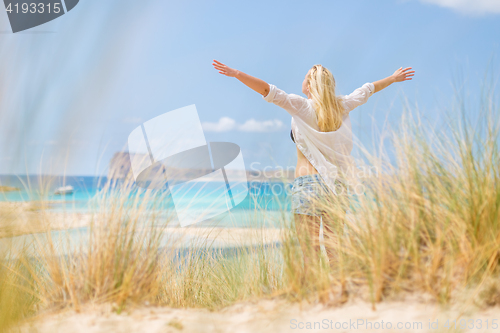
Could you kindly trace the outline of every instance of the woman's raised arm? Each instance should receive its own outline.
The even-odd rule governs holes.
[[[385,88],[391,84],[395,82],[401,82],[407,80],[412,80],[411,76],[413,76],[415,71],[407,71],[411,69],[411,67],[409,67],[404,69],[401,67],[402,68],[396,70],[393,75],[390,76],[380,80],[373,82],[375,88],[374,93],[379,91]]]
[[[274,85],[269,84],[264,81],[237,70],[231,68],[215,60],[214,61],[213,66],[222,74],[227,76],[236,78],[249,87],[263,96],[263,99],[284,109],[292,116],[296,115],[303,114],[304,110],[307,110],[308,104],[308,99],[295,94],[288,94]]]
[[[216,60],[212,64],[217,71],[221,74],[225,75],[229,77],[234,77],[236,78],[247,86],[265,97],[266,97],[270,90],[269,84],[262,80],[237,70],[229,67]]]

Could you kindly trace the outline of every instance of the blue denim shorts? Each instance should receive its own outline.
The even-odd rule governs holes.
[[[333,193],[331,189],[326,185],[319,174],[312,174],[295,178],[292,189],[292,212],[295,214],[300,214],[314,216],[321,216],[325,214],[324,210],[314,206],[316,202],[323,199],[327,200],[333,196],[341,196],[341,202],[344,204],[347,197],[347,191],[344,184],[337,180],[335,182],[337,195]]]

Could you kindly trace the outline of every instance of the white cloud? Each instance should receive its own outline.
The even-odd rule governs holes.
[[[243,125],[239,126],[239,130],[241,131],[250,132],[267,132],[278,131],[284,128],[284,125],[280,120],[274,119],[275,120],[258,121],[254,119],[251,119],[246,121]]]
[[[204,131],[211,132],[226,132],[234,130],[245,132],[273,132],[278,131],[284,128],[283,122],[277,119],[260,121],[253,119],[253,118],[246,121],[241,125],[236,123],[236,120],[228,117],[221,117],[219,121],[215,123],[205,122],[201,124]]]
[[[211,132],[224,132],[233,130],[235,128],[236,122],[235,120],[228,117],[222,117],[217,123],[205,122],[202,123],[202,128],[203,126],[204,131]]]
[[[269,132],[278,131],[284,128],[284,124],[280,120],[276,119],[272,120],[258,121],[252,118],[248,120],[243,124],[238,124],[234,119],[227,117],[222,117],[218,122],[214,123],[210,122],[206,122],[202,123],[203,131],[212,132],[225,132],[235,130],[246,132]]]
[[[421,2],[426,3],[438,5],[444,7],[453,9],[464,13],[469,14],[477,15],[491,13],[500,13],[500,0],[420,0]]]

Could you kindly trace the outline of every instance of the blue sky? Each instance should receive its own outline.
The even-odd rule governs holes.
[[[377,143],[382,129],[398,125],[406,101],[412,107],[417,106],[422,116],[437,127],[442,126],[444,115],[456,102],[457,93],[471,100],[469,112],[475,113],[485,75],[498,85],[500,38],[500,4],[496,1],[443,0],[261,1],[181,1],[81,0],[78,6],[60,18],[25,32],[12,35],[5,10],[0,12],[0,174],[51,173],[78,175],[105,174],[108,161],[115,152],[125,150],[129,133],[143,122],[169,111],[195,103],[208,141],[232,141],[241,147],[247,168],[290,167],[296,164],[296,149],[289,137],[291,116],[283,110],[263,100],[261,96],[234,79],[220,75],[211,66],[212,58],[271,83],[290,93],[300,94],[303,77],[312,65],[319,63],[330,69],[336,78],[338,94],[348,94],[366,82],[372,82],[390,75],[399,67],[412,67],[416,71],[414,80],[395,84],[372,96],[368,102],[351,112],[354,133],[367,148]],[[236,125],[226,131],[216,131],[221,118]]]

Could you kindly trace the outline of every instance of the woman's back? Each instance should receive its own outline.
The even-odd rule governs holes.
[[[354,108],[367,102],[368,98],[374,93],[374,87],[372,83],[365,83],[363,86],[357,89],[350,94],[345,96],[341,96],[343,106],[345,111],[342,118],[342,124],[336,131],[328,132],[321,132],[319,128],[315,109],[312,100],[295,94],[288,94],[270,83],[270,92],[263,98],[267,101],[275,104],[285,109],[293,117],[291,122],[293,138],[296,144],[298,160],[295,173],[295,177],[311,174],[321,173],[325,177],[332,172],[332,164],[339,167],[348,163],[343,163],[344,157],[350,155],[353,146],[352,141],[352,129],[349,114]],[[318,151],[326,154],[323,158],[318,155]],[[336,151],[335,155],[332,151]],[[304,131],[308,133],[301,133]],[[308,141],[309,145],[305,142]]]

